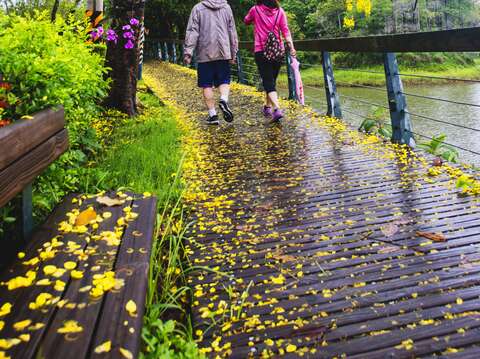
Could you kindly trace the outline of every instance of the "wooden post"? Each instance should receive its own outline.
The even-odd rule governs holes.
[[[244,84],[246,83],[244,74],[243,69],[243,63],[242,58],[240,54],[240,51],[238,51],[236,57],[237,65],[238,77],[238,81],[240,84]]]
[[[384,64],[388,97],[389,106],[392,128],[392,142],[409,145],[411,147],[415,147],[415,142],[412,131],[412,127],[410,117],[408,113],[406,99],[403,93],[403,87],[401,79],[399,75],[398,64],[396,57],[394,53],[384,53]]]
[[[17,220],[17,233],[20,233],[22,239],[24,243],[31,237],[33,230],[33,209],[32,200],[33,196],[32,191],[32,184],[30,184],[24,188],[20,197],[17,202],[16,210],[17,210],[16,216]]]
[[[342,115],[339,98],[337,90],[336,83],[334,78],[333,67],[331,59],[329,52],[324,51],[322,54],[322,64],[326,94],[327,106],[328,110],[327,111],[327,116],[333,116],[337,118],[342,118]]]
[[[291,65],[291,56],[288,52],[288,50],[287,49],[286,59],[287,73],[288,79],[289,99],[289,100],[293,100],[298,101],[298,97],[296,91],[296,83],[295,76],[292,70]]]

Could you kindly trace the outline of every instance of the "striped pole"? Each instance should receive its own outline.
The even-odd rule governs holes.
[[[145,33],[144,18],[141,19],[139,38],[138,36],[138,58],[138,80],[141,80],[142,78],[143,69],[144,53]]]
[[[103,13],[103,0],[87,0],[87,5],[86,16],[89,20],[90,23],[88,29],[88,33],[89,33],[96,28],[100,26],[104,18]]]

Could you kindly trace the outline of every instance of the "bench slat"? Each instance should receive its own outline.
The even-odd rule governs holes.
[[[48,109],[40,112],[34,115],[32,120],[21,120],[16,122],[9,126],[5,127],[0,130],[0,170],[4,169],[16,160],[32,150],[39,145],[60,131],[65,127],[64,112],[63,108],[59,108],[58,110]]]
[[[19,193],[51,164],[55,160],[68,149],[68,134],[66,129],[59,132],[40,145],[11,164],[0,172],[0,207],[5,205]]]
[[[92,285],[93,275],[102,273],[113,270],[116,256],[118,250],[118,246],[108,246],[105,241],[96,241],[92,240],[86,250],[96,248],[96,254],[92,254],[88,258],[79,268],[79,270],[84,270],[85,275],[82,279],[71,281],[62,297],[72,303],[88,305],[82,309],[77,308],[73,310],[66,307],[59,308],[52,319],[44,339],[40,345],[40,351],[45,359],[68,358],[71,353],[75,352],[75,358],[83,358],[87,356],[92,337],[95,331],[96,323],[102,309],[104,297],[100,297],[96,301],[90,298],[89,290],[81,291],[81,289]],[[107,208],[102,210],[112,213],[112,217],[101,223],[97,232],[99,233],[104,230],[112,231],[116,222],[123,214],[123,208],[131,205],[132,201],[126,201],[122,206]],[[69,336],[73,340],[67,342],[63,334],[57,333],[57,330],[63,326],[64,322],[69,320],[73,320],[77,321],[79,325],[83,327],[83,332]],[[97,270],[92,271],[92,267],[97,267]],[[100,215],[101,211],[97,211]],[[120,291],[124,291],[123,287]]]
[[[139,212],[139,218],[127,230],[121,245],[115,267],[115,271],[119,278],[125,279],[129,284],[124,290],[117,293],[110,293],[106,295],[104,307],[96,329],[91,352],[98,346],[108,340],[112,343],[112,352],[94,356],[96,358],[124,358],[118,349],[122,348],[131,352],[134,358],[138,357],[141,345],[141,331],[143,322],[144,306],[148,285],[148,270],[153,240],[156,216],[156,200],[150,197],[134,201],[134,211]],[[126,310],[126,305],[132,299],[137,305],[137,317],[131,317]],[[128,325],[124,325],[125,321]]]

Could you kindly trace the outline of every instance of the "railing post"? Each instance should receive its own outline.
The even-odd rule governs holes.
[[[291,55],[290,55],[287,50],[286,59],[287,73],[288,79],[289,99],[289,100],[293,100],[298,101],[298,97],[296,91],[296,83],[295,76],[292,70],[291,65]]]
[[[173,42],[172,45],[172,61],[175,65],[177,62],[177,51],[176,46],[177,46],[175,42]]]
[[[179,47],[180,49],[180,64],[183,65],[184,63],[184,45],[182,42]]]
[[[164,42],[163,45],[162,56],[162,60],[166,62],[168,62],[169,61],[168,46],[166,42]]]
[[[331,59],[329,52],[323,51],[322,54],[322,64],[326,94],[327,106],[327,116],[333,116],[337,118],[342,118],[342,115],[339,98],[337,90],[336,83],[334,78],[333,67]]]
[[[156,57],[157,55],[156,59],[158,60],[162,60],[163,59],[163,55],[160,42],[157,41],[156,44]]]
[[[243,70],[243,63],[242,58],[240,54],[240,51],[238,51],[236,56],[238,75],[238,82],[241,84],[245,84],[245,78]]]
[[[17,202],[16,210],[17,226],[17,233],[20,233],[22,239],[25,243],[29,239],[33,231],[33,208],[32,201],[33,197],[32,188],[32,184],[30,184],[24,188],[20,197]]]
[[[384,64],[389,106],[392,128],[392,142],[409,145],[411,147],[415,147],[415,142],[412,131],[410,116],[407,109],[407,104],[405,96],[403,93],[403,87],[398,68],[398,62],[394,53],[384,53]]]

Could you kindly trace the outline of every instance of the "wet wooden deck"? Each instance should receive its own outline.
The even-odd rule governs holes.
[[[280,125],[266,125],[259,116],[260,98],[243,88],[237,88],[231,97],[237,118],[234,124],[211,129],[199,124],[196,141],[199,147],[197,167],[189,174],[198,187],[192,200],[194,225],[187,246],[193,265],[210,267],[213,271],[196,272],[189,280],[193,288],[192,313],[200,346],[209,357],[251,357],[370,358],[456,357],[461,358],[480,358],[480,210],[478,198],[460,196],[450,175],[428,176],[431,161],[408,157],[405,152],[361,136],[338,123],[315,117],[296,107],[290,108],[287,119]],[[201,119],[202,108],[192,76],[164,65],[149,65],[146,74],[165,86],[173,80],[177,85],[169,87],[173,99],[196,121]],[[441,233],[446,240],[438,241],[425,238],[418,232]]]

